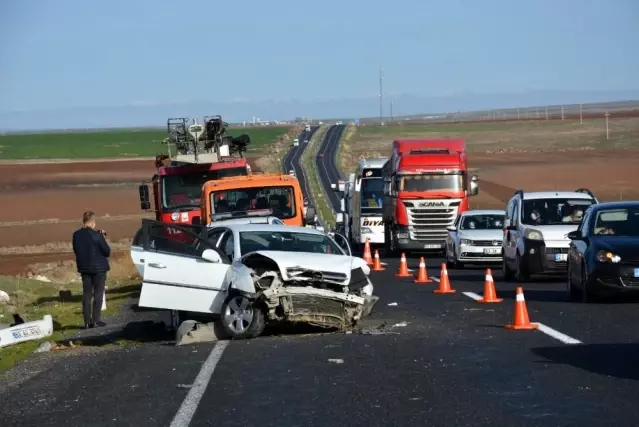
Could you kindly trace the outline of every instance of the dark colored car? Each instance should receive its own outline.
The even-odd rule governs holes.
[[[580,298],[582,302],[589,302],[593,296],[602,296],[623,293],[639,292],[639,200],[630,202],[612,202],[596,204],[587,209],[578,229],[567,234],[571,241],[567,262],[567,287],[572,297]]]

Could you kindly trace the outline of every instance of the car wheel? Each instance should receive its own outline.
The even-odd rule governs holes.
[[[502,262],[502,273],[505,281],[511,281],[514,279],[514,275],[512,270],[509,267],[507,263],[506,257],[504,255]]]
[[[225,334],[232,339],[239,339],[254,338],[260,335],[264,331],[266,324],[264,310],[245,296],[237,293],[228,296],[223,303],[221,313],[221,323]]]
[[[574,285],[572,278],[572,267],[570,262],[568,262],[567,269],[567,289],[569,294],[571,298],[575,299],[580,296],[581,292]]]
[[[524,271],[522,264],[521,258],[519,254],[517,254],[516,263],[515,280],[518,282],[524,282],[529,281],[530,277],[528,273]]]
[[[582,288],[580,293],[581,295],[581,302],[583,303],[587,303],[592,302],[593,299],[591,294],[588,290],[588,278],[585,266],[582,265],[581,270],[581,288]]]

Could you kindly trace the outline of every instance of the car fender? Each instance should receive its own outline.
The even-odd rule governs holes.
[[[225,281],[227,282],[225,289],[228,292],[235,290],[243,293],[252,294],[256,293],[256,289],[251,274],[254,271],[239,262],[234,262]]]

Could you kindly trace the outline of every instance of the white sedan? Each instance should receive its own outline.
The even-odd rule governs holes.
[[[231,338],[249,338],[259,336],[268,322],[286,321],[307,323],[328,328],[354,326],[358,320],[370,313],[378,298],[373,295],[373,285],[369,279],[370,269],[362,258],[352,256],[332,239],[321,232],[311,228],[266,224],[233,224],[222,221],[210,227],[180,226],[143,219],[143,226],[132,247],[131,255],[143,278],[139,307],[171,310],[177,327],[178,313],[206,313],[218,318],[225,333]]]
[[[465,263],[502,263],[502,256],[503,227],[505,216],[505,212],[501,210],[472,210],[464,212],[458,216],[453,226],[448,227],[448,235],[446,241],[446,260],[448,268],[462,268]]]

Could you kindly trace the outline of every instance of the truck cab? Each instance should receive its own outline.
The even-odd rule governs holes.
[[[248,176],[225,178],[206,182],[201,189],[200,206],[200,213],[202,224],[209,225],[220,214],[229,213],[239,216],[246,216],[252,212],[269,210],[269,215],[276,217],[286,225],[299,226],[316,225],[315,209],[311,206],[304,206],[304,198],[299,182],[295,176],[284,174],[255,174]]]
[[[399,251],[433,251],[442,252],[445,248],[448,227],[452,225],[460,213],[468,210],[468,198],[478,194],[478,176],[468,176],[467,155],[464,140],[437,140],[415,139],[415,140],[394,140],[392,156],[383,167],[384,189],[384,202],[383,215],[385,248],[388,253],[395,254]]]

